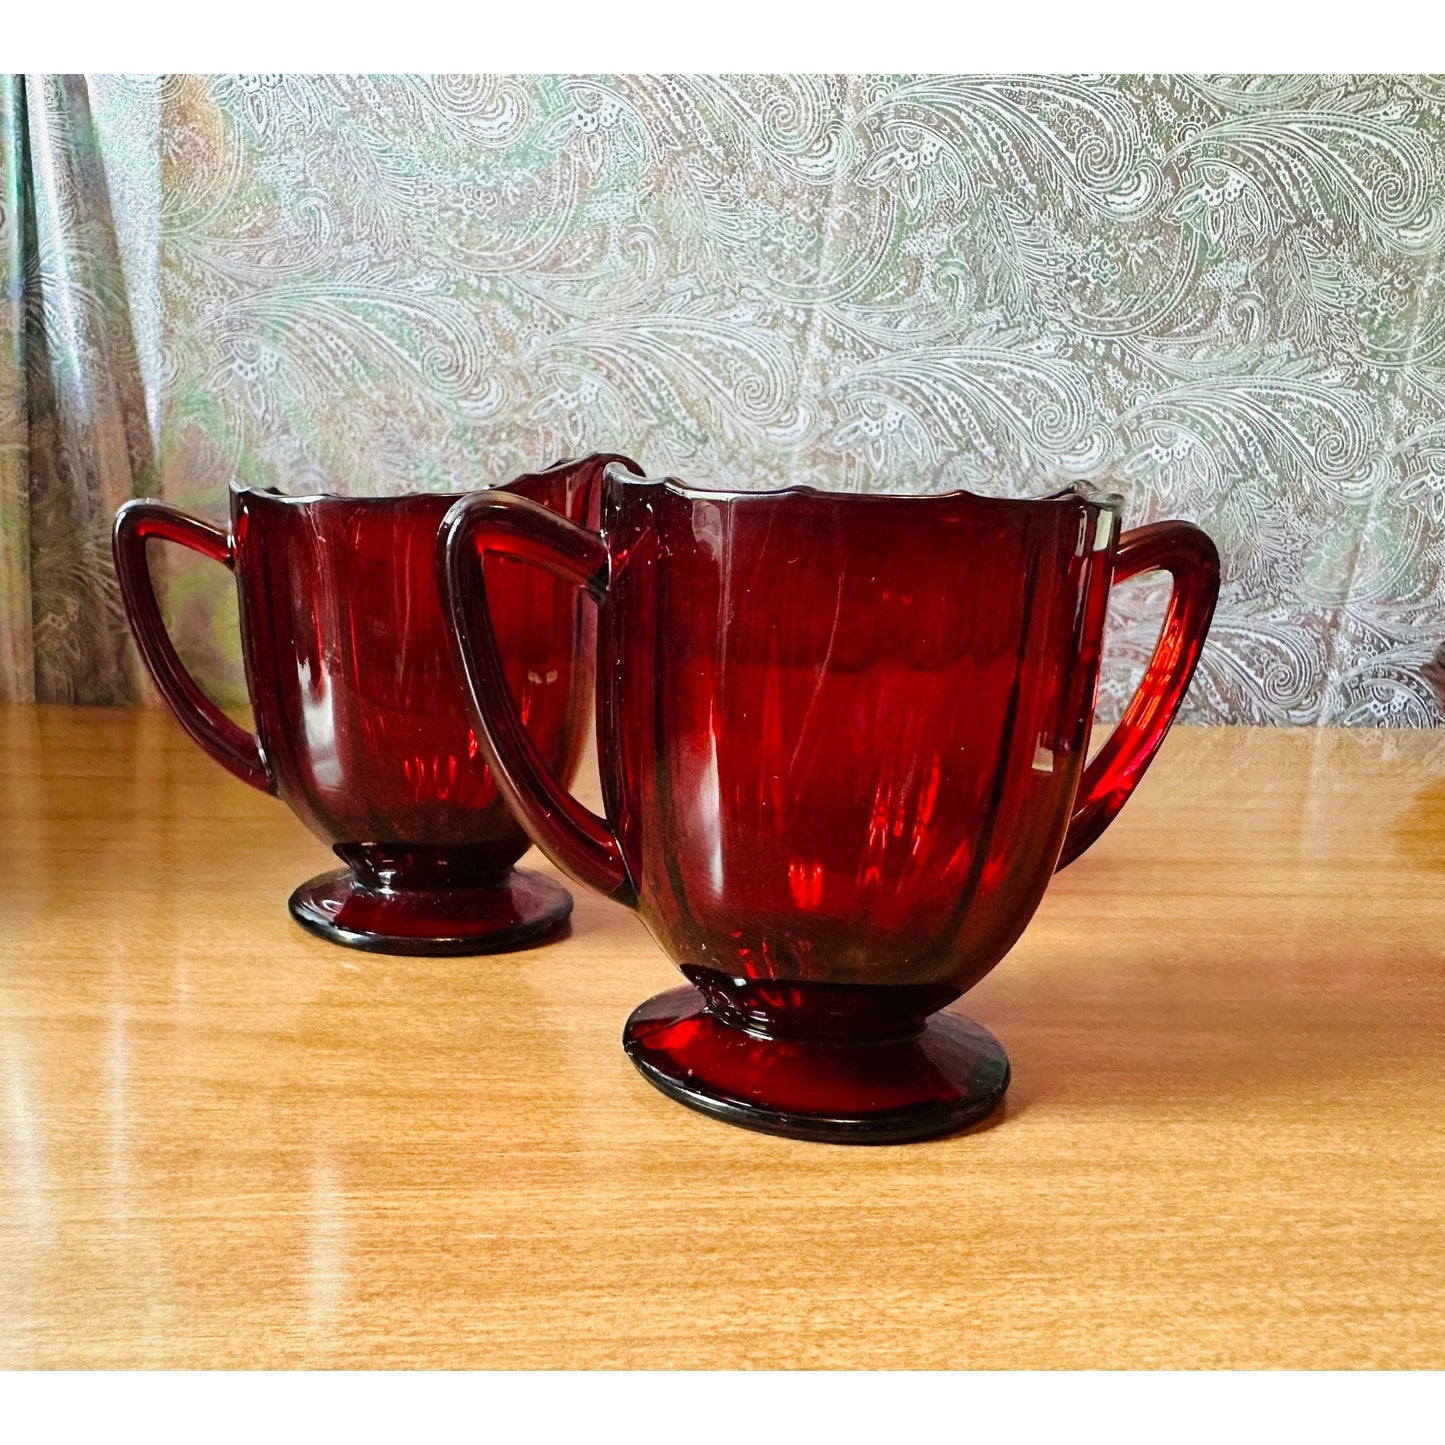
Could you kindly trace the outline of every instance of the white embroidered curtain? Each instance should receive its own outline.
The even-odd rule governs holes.
[[[7,285],[0,363],[0,693],[9,698],[126,699],[136,686],[105,550],[110,514],[124,496],[150,492],[220,517],[227,481],[360,492],[482,486],[573,451],[614,448],[697,483],[1036,492],[1072,478],[1103,478],[1128,497],[1126,523],[1182,515],[1208,527],[1225,557],[1222,606],[1184,716],[1198,721],[1433,724],[1440,716],[1421,668],[1445,629],[1445,80],[1416,77],[744,77],[392,78],[265,77],[0,79],[0,233]],[[170,558],[165,601],[186,656],[222,698],[241,691],[231,582],[220,568]],[[1119,595],[1103,707],[1116,709],[1153,642],[1148,588]]]

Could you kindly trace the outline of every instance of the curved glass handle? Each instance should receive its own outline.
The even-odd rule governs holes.
[[[1161,634],[1141,683],[1115,730],[1084,770],[1074,810],[1056,869],[1062,869],[1083,853],[1103,833],[1126,802],[1153,759],[1175,717],[1195,671],[1214,610],[1221,578],[1216,547],[1205,531],[1187,522],[1168,521],[1132,529],[1118,540],[1113,581],[1118,582],[1159,568],[1172,574],[1173,588]]]
[[[227,532],[165,503],[132,500],[118,510],[113,531],[113,554],[126,615],[146,669],[174,717],[199,746],[231,773],[263,792],[274,793],[276,788],[258,739],[229,718],[209,699],[184,667],[166,630],[149,570],[146,543],[152,537],[175,542],[233,569],[232,542]]]
[[[449,629],[455,662],[468,694],[476,733],[502,798],[537,846],[574,879],[632,907],[637,896],[624,862],[620,843],[609,824],[582,805],[551,774],[527,732],[505,676],[487,601],[482,559],[486,551],[537,565],[583,589],[598,603],[605,597],[611,573],[604,539],[537,503],[499,490],[466,496],[448,511],[438,537],[438,576],[452,625]]]

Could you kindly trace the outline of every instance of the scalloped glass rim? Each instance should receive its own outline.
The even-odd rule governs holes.
[[[327,490],[294,493],[287,493],[275,487],[260,487],[241,482],[232,477],[228,484],[228,493],[260,497],[268,500],[302,504],[338,501],[353,504],[373,503],[390,505],[425,498],[446,498],[452,503],[473,494],[505,487],[525,477],[544,475],[556,468],[582,462],[600,453],[591,453],[580,456],[564,456],[535,471],[525,471],[489,485],[446,490],[430,490],[415,488],[388,495],[354,495]]]
[[[1121,493],[1086,490],[1084,485],[1075,482],[1057,491],[1035,498],[1004,498],[990,497],[962,488],[944,492],[848,492],[827,490],[803,484],[771,489],[737,490],[692,486],[672,476],[654,477],[629,472],[615,461],[604,469],[604,479],[639,486],[656,486],[687,500],[700,501],[734,501],[795,496],[866,502],[891,501],[934,501],[964,498],[994,504],[1033,506],[1051,502],[1077,501],[1117,515],[1122,511],[1125,500]]]
[[[389,495],[371,495],[357,496],[331,491],[323,491],[291,494],[272,487],[258,487],[232,480],[228,485],[228,495],[258,498],[266,501],[296,504],[309,504],[339,502],[355,505],[369,504],[394,506],[399,503],[414,502],[427,498],[446,499],[452,503],[476,491],[491,490],[482,487],[461,491],[435,491],[412,490]]]

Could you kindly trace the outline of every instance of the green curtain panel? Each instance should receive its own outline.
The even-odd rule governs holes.
[[[229,481],[356,494],[484,486],[569,453],[613,447],[697,484],[1037,493],[1073,479],[1105,480],[1126,495],[1128,524],[1181,515],[1207,526],[1225,558],[1220,614],[1184,714],[1193,721],[1435,725],[1441,714],[1423,668],[1445,629],[1445,79],[1407,76],[313,77],[0,78],[0,223],[7,288],[0,376],[0,696],[88,701],[134,698],[138,679],[118,614],[105,537],[116,504],[133,494],[161,495],[219,519]],[[160,567],[165,604],[181,649],[224,701],[243,696],[231,579],[215,565],[167,555]],[[1158,585],[1118,593],[1101,707],[1115,713],[1153,644]]]

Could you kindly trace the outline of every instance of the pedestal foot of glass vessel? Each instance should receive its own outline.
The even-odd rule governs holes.
[[[350,869],[341,869],[310,880],[290,895],[291,916],[307,930],[331,942],[369,951],[401,955],[479,955],[513,950],[537,942],[560,927],[570,916],[573,901],[566,889],[540,874],[514,869],[490,887],[434,889],[377,888],[369,885]]]
[[[1011,1070],[1002,1045],[981,1026],[954,1012],[931,1012],[938,1000],[902,997],[936,990],[749,984],[742,993],[788,993],[792,1014],[801,987],[820,1008],[811,1034],[767,1032],[766,1012],[748,1006],[751,1000],[721,997],[716,989],[680,988],[654,997],[631,1014],[624,1032],[624,1049],[643,1076],[669,1097],[711,1116],[754,1130],[805,1140],[855,1144],[898,1143],[942,1136],[983,1120],[1003,1101]]]

